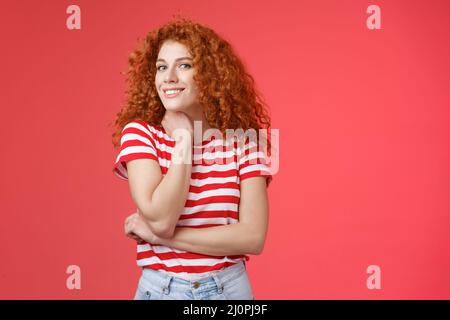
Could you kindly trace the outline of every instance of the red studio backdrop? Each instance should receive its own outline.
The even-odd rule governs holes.
[[[269,187],[270,211],[269,230],[263,254],[250,257],[247,265],[256,299],[450,299],[450,293],[450,127],[450,36],[450,1],[312,1],[198,1],[112,1],[3,1],[1,5],[1,152],[0,299],[133,299],[140,273],[135,261],[135,242],[123,234],[123,219],[135,211],[126,182],[113,175],[112,168],[117,152],[111,144],[112,123],[125,98],[125,76],[128,54],[148,32],[180,14],[211,27],[231,43],[255,79],[257,87],[270,107],[273,128],[279,129],[279,169]],[[69,266],[79,266],[81,288],[69,289],[67,284]],[[70,29],[67,25],[71,4],[80,8],[80,29]],[[378,8],[379,28],[370,28],[370,5]],[[370,287],[370,279],[376,271],[378,287]]]

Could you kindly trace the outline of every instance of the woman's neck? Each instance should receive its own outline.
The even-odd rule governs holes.
[[[201,108],[197,108],[197,109],[193,111],[189,110],[190,111],[185,111],[186,114],[192,122],[193,126],[194,126],[194,130],[197,128],[201,128],[201,133],[202,137],[205,136],[205,132],[209,129],[212,128],[209,124]],[[197,126],[195,125],[195,121],[200,122],[200,127],[197,122]]]

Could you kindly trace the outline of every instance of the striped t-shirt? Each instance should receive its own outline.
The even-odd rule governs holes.
[[[269,185],[272,178],[265,153],[259,150],[255,142],[247,138],[243,145],[238,144],[235,136],[225,143],[225,139],[212,137],[202,141],[201,145],[193,145],[192,168],[189,191],[185,205],[176,226],[181,227],[203,228],[237,223],[239,219],[240,181],[254,176],[267,176],[266,184]],[[242,260],[249,260],[248,255],[220,256],[213,256],[180,250],[161,245],[156,245],[146,242],[137,242],[137,265],[141,267],[162,270],[182,278],[189,278],[193,275],[203,275],[237,263]],[[162,126],[153,126],[143,121],[137,120],[129,123],[123,128],[121,138],[121,146],[112,171],[119,177],[128,180],[126,162],[131,160],[144,158],[156,160],[159,164],[162,174],[166,174],[170,166],[175,141],[167,134]]]

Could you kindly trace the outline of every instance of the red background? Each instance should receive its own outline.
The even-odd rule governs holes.
[[[127,55],[147,32],[165,22],[175,13],[182,13],[211,27],[231,42],[245,63],[271,108],[273,127],[280,130],[280,169],[269,188],[270,202],[270,226],[264,253],[250,258],[248,269],[257,299],[450,299],[449,197],[450,39],[449,1],[219,1],[4,1],[1,5],[1,147],[0,299],[132,299],[141,270],[135,264],[135,243],[123,235],[123,219],[135,210],[126,183],[111,173],[116,153],[111,144],[111,123],[124,100],[125,82],[120,72],[127,70]],[[372,4],[381,6],[381,31],[366,28],[366,8]],[[76,3],[81,9],[81,30],[68,30],[66,7]],[[73,264],[81,267],[81,290],[68,290],[66,268]],[[377,264],[381,269],[381,290],[368,290],[366,267]]]

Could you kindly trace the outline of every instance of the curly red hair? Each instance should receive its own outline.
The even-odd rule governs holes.
[[[186,46],[192,57],[195,70],[194,80],[198,88],[198,100],[203,107],[203,111],[210,126],[219,129],[225,137],[227,129],[255,129],[259,138],[259,129],[270,129],[270,119],[266,105],[261,96],[256,89],[253,77],[249,74],[229,43],[209,28],[185,18],[179,18],[171,21],[157,29],[150,31],[137,48],[129,56],[129,65],[127,81],[128,86],[126,103],[117,115],[115,122],[115,131],[112,136],[113,146],[120,146],[120,137],[124,126],[128,123],[135,120],[142,120],[152,125],[160,125],[165,112],[165,109],[158,95],[154,82],[156,71],[156,60],[162,44],[167,40],[174,40]]]

